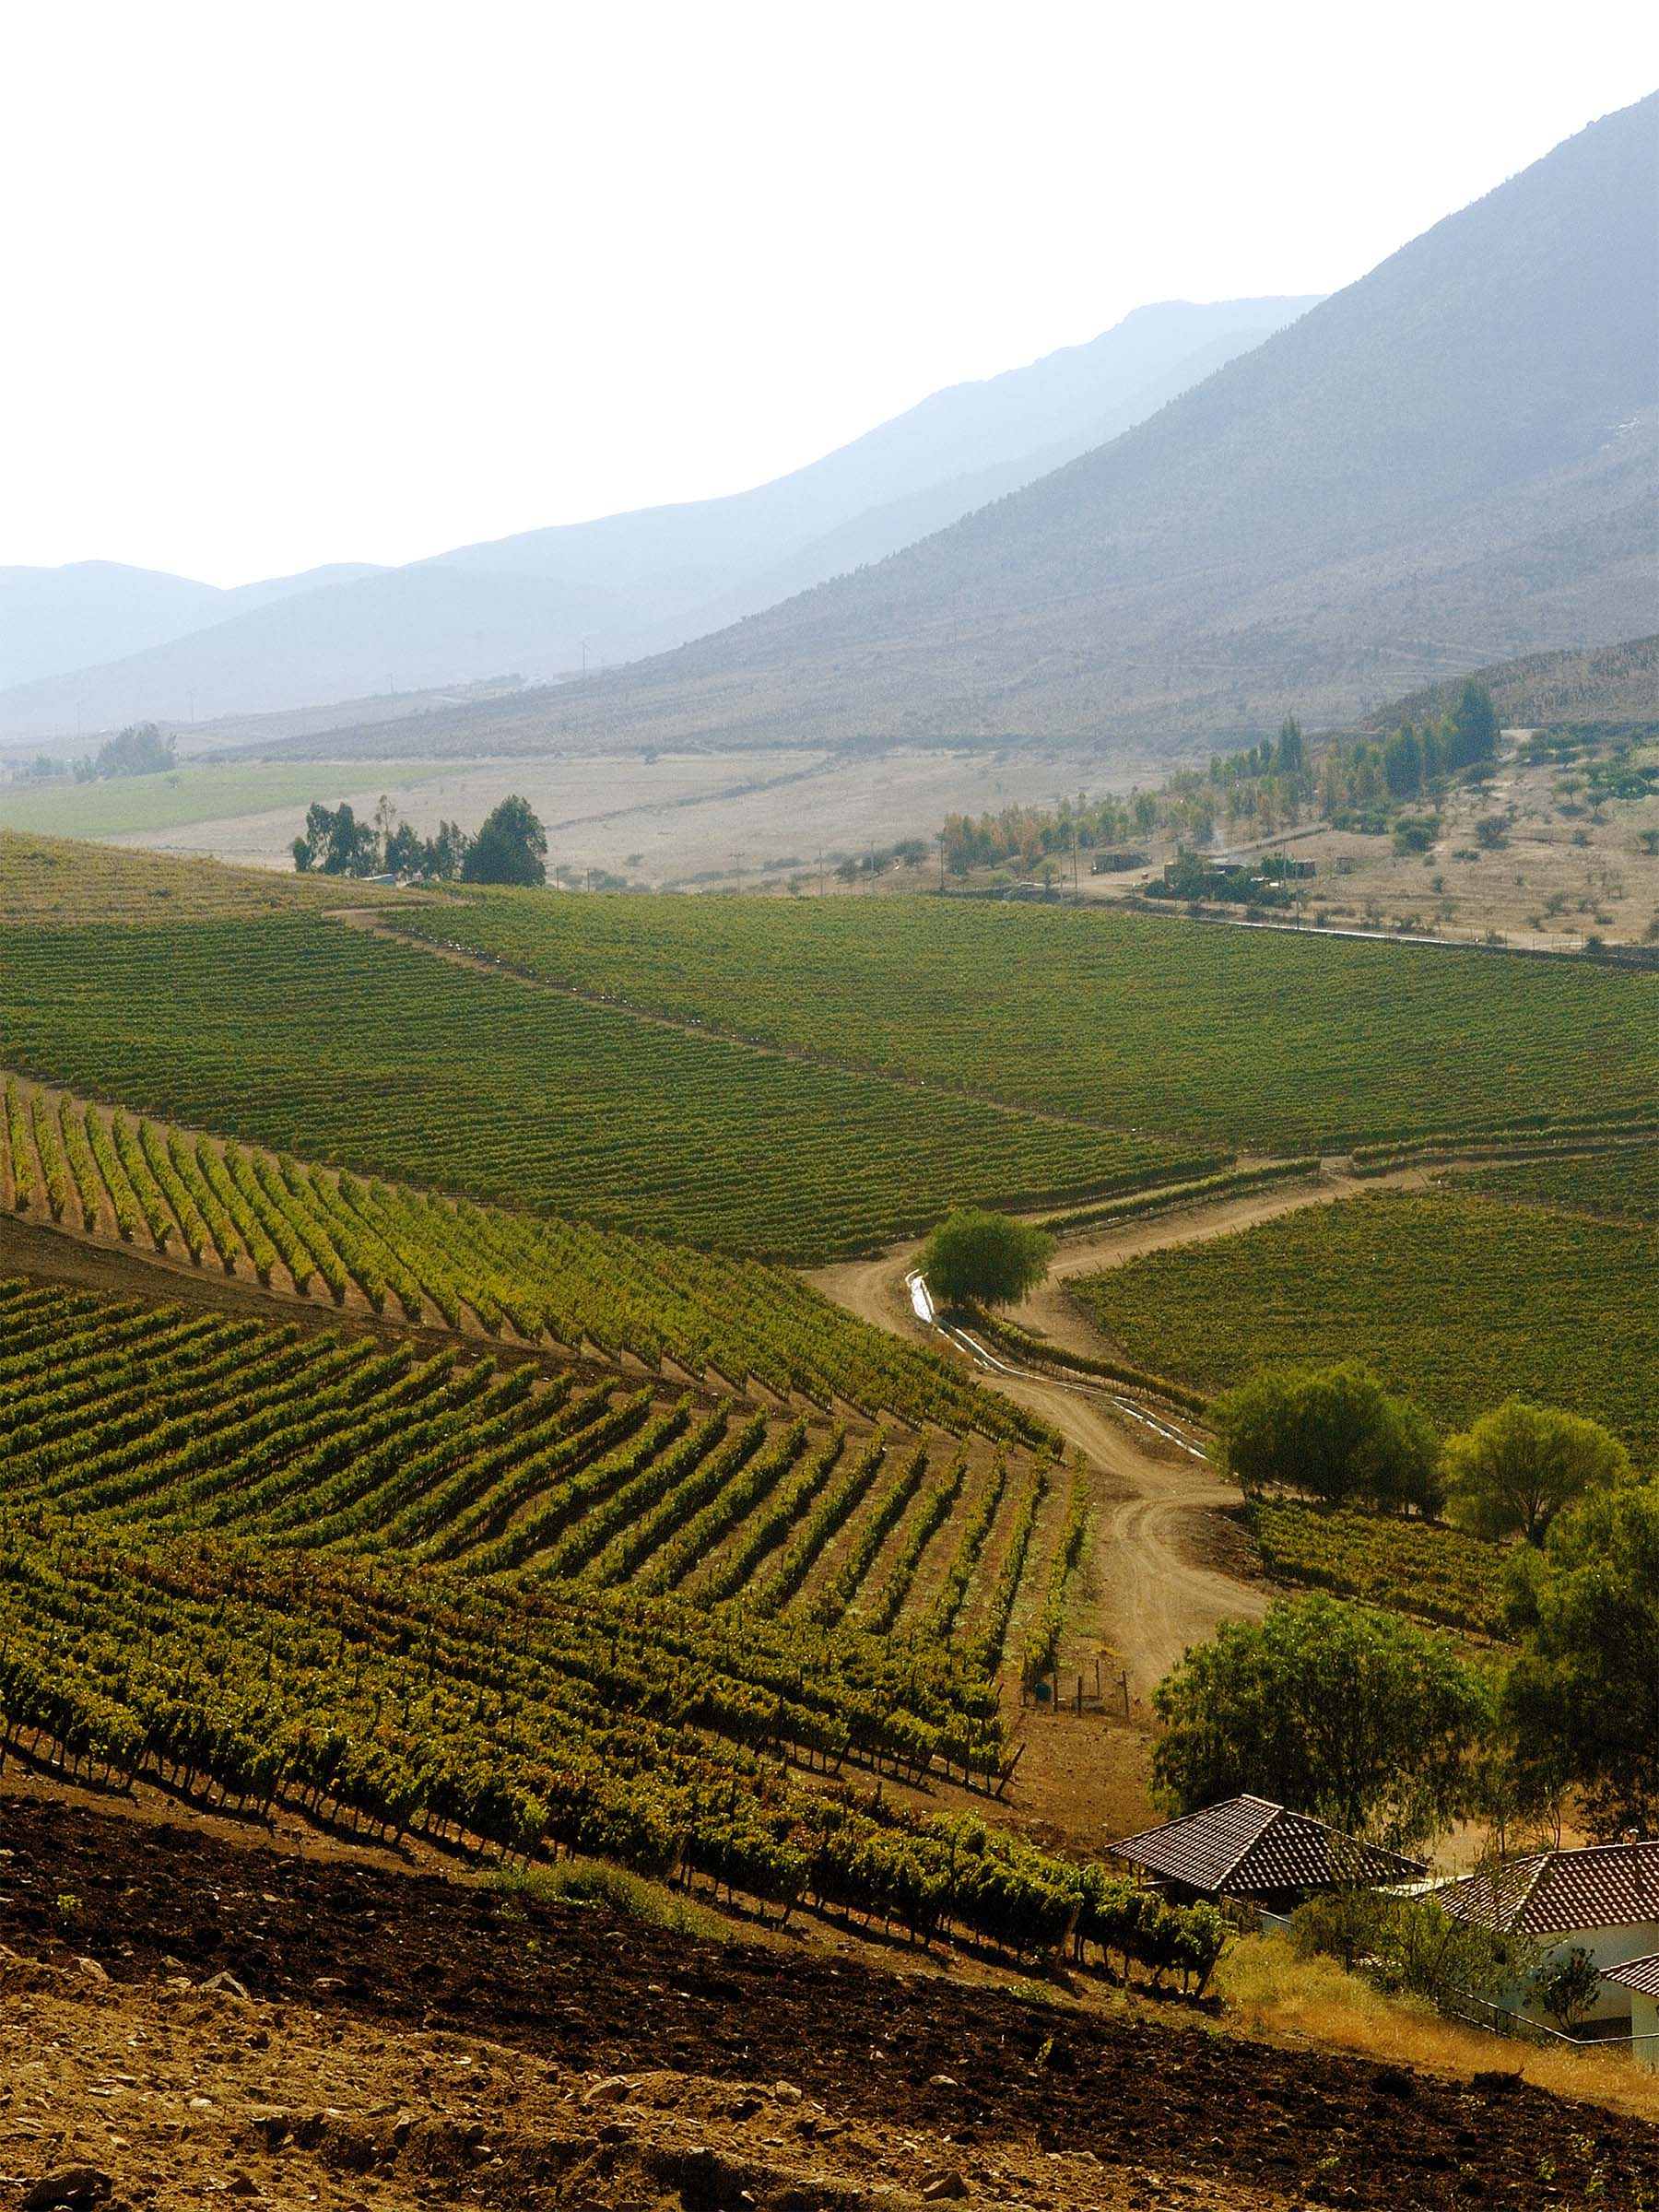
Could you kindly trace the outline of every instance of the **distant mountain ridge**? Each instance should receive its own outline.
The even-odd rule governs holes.
[[[343,563],[228,589],[112,561],[85,561],[56,568],[0,567],[0,688],[18,685],[92,663],[131,654],[281,598],[357,580],[376,572],[370,564]]]
[[[603,659],[615,662],[702,634],[859,563],[879,559],[1118,433],[1313,304],[1310,297],[1194,304],[1177,301],[1137,310],[1099,338],[982,382],[947,388],[816,463],[746,493],[515,535],[390,571],[359,567],[242,587],[238,593],[100,562],[58,571],[0,570],[0,734],[23,736],[142,718],[204,719],[485,678],[512,669],[545,677]]]
[[[574,742],[594,730],[668,745],[713,728],[757,742],[1098,740],[1181,749],[1274,725],[1287,706],[1329,723],[1446,674],[1533,651],[1612,642],[1653,629],[1659,308],[1653,247],[1659,207],[1659,95],[1603,119],[1117,439],[873,567],[842,576],[696,644],[546,701],[548,730]]]

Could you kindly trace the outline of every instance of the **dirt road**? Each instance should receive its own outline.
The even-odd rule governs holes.
[[[1219,1518],[1218,1508],[1236,1501],[1237,1493],[1197,1460],[1157,1455],[1143,1447],[1095,1396],[1054,1380],[998,1378],[995,1386],[1044,1418],[1087,1458],[1097,1476],[1095,1521],[1102,1596],[1098,1626],[1128,1671],[1133,1695],[1142,1700],[1192,1643],[1206,1640],[1221,1620],[1259,1618],[1271,1595],[1236,1524]],[[819,1269],[809,1278],[825,1293],[868,1323],[939,1347],[942,1339],[922,1328],[911,1308],[903,1277],[914,1255],[908,1252]],[[1189,1216],[1180,1235],[1194,1234]]]

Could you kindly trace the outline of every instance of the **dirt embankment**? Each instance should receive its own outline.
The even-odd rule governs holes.
[[[772,1947],[715,1946],[606,1915],[450,1882],[222,1841],[182,1825],[151,1829],[70,1806],[10,1797],[0,1810],[0,2167],[18,2193],[46,2172],[82,2163],[107,2175],[106,2203],[169,2208],[232,2197],[286,2206],[454,2205],[805,2211],[960,2200],[1057,2211],[1188,2205],[1252,2212],[1327,2204],[1384,2208],[1558,2203],[1634,2212],[1659,2153],[1652,2125],[1512,2085],[1484,2086],[1207,2033],[1149,2008],[1031,2002],[929,1970],[904,1975]]]

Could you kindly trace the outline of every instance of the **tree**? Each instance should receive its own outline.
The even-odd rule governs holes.
[[[313,869],[325,874],[367,877],[379,871],[379,840],[371,824],[358,824],[351,805],[344,802],[335,811],[315,803],[308,810],[304,833],[290,846],[299,873]]]
[[[1492,759],[1496,754],[1499,731],[1498,719],[1488,688],[1472,678],[1465,683],[1458,705],[1453,715],[1452,766],[1460,769]]]
[[[1378,1377],[1359,1362],[1348,1362],[1320,1370],[1266,1369],[1222,1397],[1213,1411],[1216,1437],[1212,1451],[1218,1466],[1251,1496],[1280,1484],[1335,1506],[1358,1499],[1388,1510],[1438,1511],[1437,1445],[1432,1428],[1414,1403],[1388,1394]]]
[[[462,880],[471,883],[541,887],[546,881],[547,838],[541,823],[524,797],[511,794],[488,815],[466,852],[461,868]]]
[[[1054,1247],[1054,1238],[1013,1218],[983,1210],[958,1208],[932,1233],[917,1263],[935,1297],[947,1303],[1007,1304],[1018,1301],[1045,1278]]]
[[[1492,1696],[1486,1679],[1460,1663],[1449,1641],[1391,1614],[1367,1612],[1319,1594],[1273,1604],[1260,1624],[1224,1623],[1211,1642],[1193,1648],[1154,1693],[1154,1707],[1165,1728],[1151,1755],[1155,1796],[1172,1816],[1244,1793],[1259,1794],[1402,1849],[1427,1840],[1457,1818],[1470,1797],[1472,1757],[1492,1724]]]
[[[1492,1540],[1517,1534],[1535,1545],[1542,1543],[1556,1514],[1591,1490],[1630,1479],[1633,1472],[1628,1453],[1617,1438],[1594,1421],[1555,1408],[1536,1406],[1513,1396],[1447,1442],[1442,1460],[1453,1517],[1474,1534]]]
[[[1509,1564],[1510,1622],[1523,1647],[1504,1683],[1503,1711],[1522,1771],[1539,1777],[1546,1791],[1567,1783],[1582,1791],[1581,1806],[1594,1832],[1616,1836],[1629,1826],[1659,1827],[1659,1482],[1648,1481],[1596,1489],[1553,1523],[1543,1551],[1523,1550]]]
[[[1280,774],[1300,775],[1306,767],[1305,739],[1300,724],[1294,716],[1287,716],[1278,734],[1277,766]]]
[[[1554,1958],[1531,1978],[1531,1994],[1547,2014],[1568,2033],[1590,2013],[1601,1990],[1601,1973],[1590,1953],[1583,1947],[1574,1945]]]

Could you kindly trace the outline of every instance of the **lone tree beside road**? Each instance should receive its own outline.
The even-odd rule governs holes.
[[[981,1209],[957,1209],[932,1233],[917,1263],[935,1299],[948,1304],[974,1303],[991,1305],[1017,1303],[1046,1277],[1054,1247],[1053,1237],[1014,1218]]]

